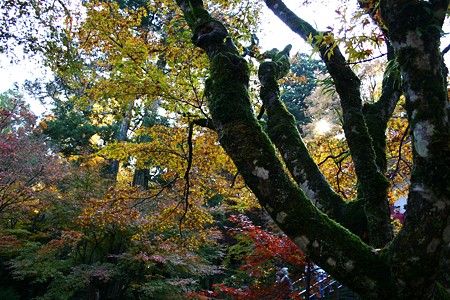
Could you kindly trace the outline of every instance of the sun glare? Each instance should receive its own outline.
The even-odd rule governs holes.
[[[331,125],[327,120],[323,119],[319,121],[318,121],[315,126],[315,132],[319,134],[325,134],[331,130]]]

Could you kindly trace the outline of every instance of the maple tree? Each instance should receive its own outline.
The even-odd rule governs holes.
[[[23,220],[19,228],[8,231],[7,242],[3,243],[0,252],[3,258],[7,258],[8,274],[13,279],[6,283],[9,288],[15,288],[16,292],[24,297],[60,298],[67,299],[74,297],[94,298],[98,296],[119,299],[134,299],[138,297],[164,299],[181,299],[183,294],[195,289],[198,284],[198,279],[218,272],[217,268],[201,255],[201,250],[209,248],[214,253],[214,240],[217,235],[214,227],[207,228],[193,213],[185,217],[192,225],[184,229],[182,243],[178,231],[178,214],[173,215],[173,201],[162,201],[150,195],[143,195],[140,190],[127,184],[121,184],[102,176],[100,162],[88,157],[81,159],[81,165],[72,165],[61,179],[53,194],[47,194],[45,201],[46,205],[40,205],[39,218],[35,219],[31,226],[29,221]],[[172,223],[171,217],[176,218]]]
[[[105,161],[99,157],[77,152],[76,159],[72,158],[73,154],[67,156],[70,168],[51,175],[58,179],[58,184],[46,195],[34,195],[31,214],[10,225],[11,229],[2,232],[2,245],[0,253],[7,261],[9,280],[0,284],[9,288],[10,294],[1,294],[13,299],[19,294],[25,297],[70,297],[79,296],[94,297],[96,293],[103,297],[146,297],[174,299],[197,286],[194,280],[220,272],[201,255],[202,248],[214,247],[213,240],[220,236],[209,224],[212,220],[205,209],[192,207],[187,215],[180,203],[185,191],[184,182],[178,178],[185,171],[187,159],[187,128],[168,127],[160,125],[140,129],[137,138],[142,135],[150,138],[144,142],[114,150],[121,143],[108,145],[99,154],[126,161],[129,156],[140,157],[152,157],[152,167],[161,166],[146,193],[130,186],[128,181],[116,183],[101,176],[102,165]],[[217,142],[211,132],[198,130],[194,137],[196,167],[190,173],[190,183],[194,187],[189,194],[190,200],[199,199],[200,203],[218,193],[234,199],[238,196],[224,190],[225,182],[229,182],[234,171],[224,172],[231,165],[227,158],[211,152]],[[33,128],[35,119],[30,113],[28,122],[11,114],[4,112],[14,122],[4,122],[6,132],[17,121]],[[185,220],[182,224],[182,240],[179,235],[179,219],[183,216]],[[40,123],[41,128],[52,124],[48,118]],[[208,177],[210,173],[222,174],[222,176]],[[240,201],[241,208],[244,201]]]
[[[272,59],[261,64],[258,75],[262,86],[261,94],[268,116],[268,136],[263,132],[254,115],[248,93],[249,68],[231,41],[226,27],[209,14],[201,1],[177,1],[193,34],[193,43],[204,50],[210,61],[210,76],[206,83],[206,96],[211,115],[221,144],[261,203],[285,233],[319,265],[363,297],[373,299],[427,299],[448,297],[448,293],[438,283],[441,263],[445,265],[449,246],[448,217],[450,208],[448,183],[449,129],[446,71],[439,47],[440,34],[449,1],[385,1],[360,1],[360,6],[373,20],[385,37],[382,41],[387,44],[388,60],[396,60],[398,68],[386,74],[382,94],[375,103],[362,105],[359,80],[346,61],[331,33],[318,32],[305,21],[299,18],[280,1],[265,1],[268,7],[295,32],[309,42],[321,55],[333,80],[341,104],[344,131],[358,178],[359,208],[352,203],[353,214],[363,215],[369,241],[364,242],[345,228],[349,206],[326,183],[308,153],[296,129],[292,118],[280,102],[277,80],[286,75],[289,65],[287,49],[272,54]],[[408,119],[413,138],[413,164],[408,201],[408,213],[402,231],[394,238],[390,224],[386,173],[385,130],[401,94],[405,94]],[[275,146],[281,152],[281,156],[295,182],[288,175],[275,151]]]
[[[44,192],[55,179],[60,170],[60,166],[57,158],[48,153],[48,148],[45,143],[45,137],[35,125],[36,116],[32,113],[20,94],[16,91],[10,90],[0,94],[0,183],[0,215],[1,223],[6,227],[12,227],[23,218],[23,214],[32,213],[40,206],[38,195]]]
[[[14,256],[10,252],[21,248],[31,231],[37,231],[42,217],[42,213],[48,205],[47,199],[51,196],[60,176],[64,171],[64,166],[57,156],[52,154],[46,144],[46,138],[36,124],[37,117],[31,112],[22,95],[16,91],[10,90],[0,94],[0,216],[0,250],[2,259],[1,268],[2,279],[0,284],[2,288],[1,298],[16,299],[16,294],[12,286],[11,279],[7,270],[7,262]]]
[[[5,285],[14,289],[24,297],[40,296],[49,298],[60,297],[68,298],[81,296],[92,297],[98,294],[102,297],[146,297],[162,299],[178,299],[183,294],[197,287],[197,279],[218,272],[215,266],[209,266],[209,261],[196,252],[209,247],[214,251],[214,242],[219,235],[211,224],[212,220],[202,201],[221,190],[223,180],[229,181],[227,173],[222,174],[225,179],[217,178],[215,191],[211,191],[198,183],[189,192],[190,198],[199,200],[200,204],[187,212],[184,207],[185,183],[180,177],[185,172],[187,157],[186,127],[176,128],[160,125],[141,128],[139,135],[149,137],[146,143],[133,144],[118,151],[111,151],[117,144],[112,143],[103,149],[100,154],[127,162],[130,155],[148,157],[149,150],[153,159],[151,168],[161,167],[146,192],[130,185],[130,178],[124,169],[121,180],[115,182],[101,175],[106,160],[91,153],[77,152],[75,158],[68,154],[66,164],[71,166],[63,175],[59,172],[52,175],[60,180],[47,195],[35,195],[32,199],[31,214],[22,217],[20,223],[10,224],[11,230],[2,232],[2,257],[7,257],[8,273],[13,279]],[[190,184],[205,181],[213,189],[214,184],[205,179],[205,173],[214,172],[215,160],[222,161],[218,166],[222,172],[226,169],[227,159],[220,156],[208,157],[210,145],[216,143],[210,134],[197,132],[192,142],[204,163],[190,175]],[[18,127],[22,123],[33,128],[35,119],[30,113],[28,122],[26,111],[19,116],[5,110],[3,122],[5,135],[10,128]],[[40,122],[41,127],[52,126],[51,119]],[[18,205],[26,208],[26,202],[12,204],[19,214]],[[20,194],[28,191],[19,185],[16,189]],[[21,165],[17,161],[13,167],[21,169]],[[45,148],[35,154],[43,155]],[[4,199],[17,199],[13,196]]]
[[[225,227],[227,236],[231,237],[234,241],[227,248],[227,256],[224,263],[228,270],[228,277],[220,283],[212,285],[213,290],[205,290],[188,295],[188,298],[195,298],[202,295],[206,296],[215,297],[227,295],[235,299],[259,299],[263,298],[272,299],[283,299],[286,295],[282,292],[284,288],[275,283],[275,263],[281,263],[286,266],[290,266],[289,271],[296,276],[302,276],[305,269],[306,260],[303,254],[293,242],[285,235],[276,228],[266,214],[261,211],[256,210],[256,215],[254,210],[253,217],[257,215],[261,216],[263,226],[256,226],[246,215],[231,215],[229,218],[231,225]],[[295,287],[303,290],[302,282]],[[296,280],[300,278],[292,278]]]

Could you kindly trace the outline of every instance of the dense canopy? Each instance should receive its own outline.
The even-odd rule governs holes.
[[[3,95],[0,138],[5,164],[21,170],[12,149],[38,148],[42,156],[27,156],[26,174],[2,167],[0,209],[2,220],[0,234],[5,242],[0,248],[6,280],[0,283],[16,296],[51,298],[62,294],[64,299],[101,297],[119,299],[175,299],[185,295],[201,297],[215,282],[229,297],[262,297],[274,261],[281,260],[299,270],[310,260],[363,299],[449,299],[450,239],[450,127],[445,44],[441,45],[450,1],[357,1],[354,12],[343,3],[336,11],[343,27],[315,29],[314,19],[305,20],[279,0],[219,1],[184,0],[170,1],[84,1],[80,3],[6,0],[1,6],[0,52],[9,53],[20,46],[29,54],[39,55],[55,77],[49,82],[28,82],[27,89],[34,97],[53,103],[52,113],[42,118],[37,128],[25,122],[22,129],[14,123],[21,112],[13,105],[21,95]],[[271,51],[260,50],[257,29],[265,6],[291,30],[309,44],[313,56],[291,53],[292,45],[274,45]],[[391,219],[391,210],[399,195],[407,198],[406,215],[403,224]],[[296,255],[287,255],[275,247],[268,256],[255,236],[264,236],[270,246],[279,242]],[[321,136],[310,128],[325,115],[334,130]],[[239,262],[243,271],[252,270],[239,282],[227,283],[226,272],[237,272]],[[251,214],[261,227],[256,226],[239,213]],[[256,263],[249,255],[252,251],[265,258]],[[26,292],[15,288],[26,281]],[[249,291],[239,290],[239,286],[250,286]],[[234,283],[234,291],[224,287]],[[11,214],[12,206],[20,213]]]

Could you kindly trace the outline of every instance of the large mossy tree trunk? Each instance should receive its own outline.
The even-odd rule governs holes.
[[[423,289],[423,284],[436,279],[439,275],[435,268],[441,263],[448,264],[450,258],[446,256],[450,245],[450,143],[449,104],[447,90],[447,70],[439,48],[443,22],[447,13],[449,1],[384,1],[381,6],[381,13],[389,33],[389,38],[395,50],[402,77],[410,130],[413,138],[413,165],[408,202],[408,212],[404,228],[391,244],[389,250],[391,266],[405,295],[411,294],[414,289]],[[430,298],[425,291],[422,299]]]
[[[355,166],[361,197],[354,202],[346,203],[331,188],[311,158],[295,126],[295,121],[280,100],[277,80],[284,76],[289,68],[288,48],[280,52],[273,52],[270,59],[260,65],[261,96],[268,116],[267,135],[262,129],[256,119],[250,100],[248,89],[250,72],[246,60],[240,56],[223,24],[213,19],[205,9],[201,0],[177,0],[193,33],[193,44],[204,49],[210,60],[210,72],[205,91],[209,110],[220,142],[260,202],[284,232],[316,263],[338,280],[366,299],[447,299],[450,295],[437,283],[440,264],[447,264],[450,239],[450,144],[446,72],[439,49],[440,30],[449,1],[372,1],[368,9],[366,0],[360,3],[375,17],[375,9],[381,8],[382,20],[376,19],[387,37],[388,59],[397,59],[400,69],[385,75],[383,93],[376,103],[363,105],[360,93],[360,82],[337,47],[329,56],[330,45],[312,43],[312,47],[318,47],[339,95],[343,114],[344,130]],[[389,186],[386,175],[385,129],[401,94],[405,94],[414,150],[414,165],[408,202],[408,212],[403,230],[394,239],[391,228],[387,196]],[[266,4],[286,25],[305,39],[319,34],[312,26],[292,13],[282,2],[266,0]],[[352,215],[365,216],[360,224],[369,237],[366,243],[357,235],[362,232],[352,223]]]

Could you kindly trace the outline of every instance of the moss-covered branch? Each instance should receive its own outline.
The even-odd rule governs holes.
[[[384,78],[382,84],[382,92],[380,98],[374,104],[365,104],[363,110],[363,111],[368,128],[373,141],[374,148],[376,155],[376,162],[379,169],[386,175],[387,169],[386,140],[386,131],[388,122],[391,117],[396,106],[402,94],[401,81],[401,76],[395,61],[395,54],[393,49],[389,42],[387,42],[388,62],[389,67],[385,69]]]
[[[341,223],[346,204],[340,196],[334,192],[320,171],[317,165],[312,158],[298,131],[294,118],[285,107],[280,98],[279,86],[277,80],[281,79],[289,68],[289,53],[282,52],[273,54],[272,60],[263,62],[260,66],[258,75],[261,85],[261,90],[260,95],[268,116],[267,129],[271,141],[277,146],[286,165],[294,179],[299,185],[313,203],[330,217]]]
[[[369,237],[371,244],[377,247],[382,247],[392,239],[392,233],[387,197],[388,182],[384,175],[377,166],[375,153],[371,138],[362,111],[362,102],[360,92],[360,81],[346,62],[338,47],[322,43],[317,44],[316,38],[312,38],[312,47],[319,47],[319,51],[334,82],[336,90],[340,97],[344,123],[343,128],[351,153],[365,205],[365,210],[369,232]],[[288,27],[308,42],[310,36],[314,37],[319,34],[310,24],[299,18],[279,0],[265,0],[267,5]]]

